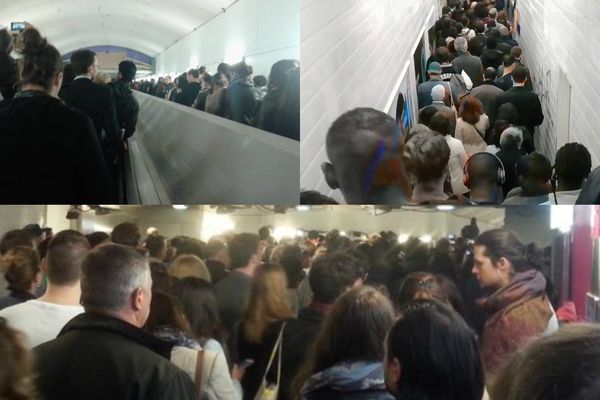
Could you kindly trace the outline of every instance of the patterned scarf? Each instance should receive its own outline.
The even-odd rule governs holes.
[[[153,333],[154,336],[175,346],[180,346],[190,348],[196,350],[202,350],[202,348],[198,341],[192,336],[188,335],[174,327],[170,325],[164,325],[157,328]]]

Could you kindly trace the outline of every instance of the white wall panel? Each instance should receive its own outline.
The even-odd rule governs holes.
[[[225,12],[159,54],[156,59],[156,73],[160,75],[168,73],[180,73],[190,68],[205,64],[214,74],[219,63],[224,61],[232,63],[240,61],[244,55],[247,62],[253,66],[255,74],[261,74],[268,76],[272,64],[282,59],[299,59],[300,26],[299,15],[299,0],[240,0]]]
[[[325,149],[325,139],[328,128],[340,114],[357,107],[371,107],[385,111],[395,93],[394,89],[401,78],[407,62],[412,59],[412,52],[426,27],[430,27],[439,14],[440,0],[421,0],[417,1],[391,0],[303,0],[301,6],[301,46],[302,74],[301,113],[302,117],[301,136],[301,188],[306,189],[315,189],[341,200],[339,191],[332,192],[323,179],[319,164],[327,160]]]

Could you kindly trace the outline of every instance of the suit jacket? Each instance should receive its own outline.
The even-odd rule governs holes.
[[[484,108],[485,114],[490,115],[492,114],[496,98],[503,93],[503,90],[497,87],[490,82],[485,82],[485,83],[473,89],[470,94],[480,100]]]
[[[490,49],[486,47],[482,52],[481,59],[484,69],[489,68],[487,67],[492,67],[496,69],[503,63],[503,59],[504,55],[500,50],[496,49]]]
[[[82,112],[64,105],[62,101],[43,92],[28,91],[18,93],[13,100],[0,101],[0,188],[0,201],[3,205],[7,203],[44,204],[111,204],[106,202],[114,201],[111,188],[111,182],[96,133],[89,117]]]
[[[481,60],[477,57],[473,56],[468,53],[461,52],[457,52],[457,57],[451,62],[460,73],[464,70],[471,79],[474,87],[481,85],[483,82],[483,68]]]
[[[525,87],[514,87],[497,97],[495,102],[494,113],[490,121],[495,121],[498,111],[503,104],[508,103],[512,103],[517,109],[519,113],[519,125],[525,126],[533,136],[535,126],[541,125],[544,119],[540,101],[537,95]]]
[[[110,87],[99,85],[86,78],[78,78],[70,85],[62,88],[58,96],[67,104],[84,112],[91,118],[101,144],[104,149],[111,149],[118,155],[121,151],[122,147],[121,143],[122,139],[121,129],[118,123],[114,99]],[[104,128],[106,137],[101,136]]]

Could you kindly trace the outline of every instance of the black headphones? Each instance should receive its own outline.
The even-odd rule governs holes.
[[[470,188],[470,181],[468,173],[468,166],[470,161],[476,156],[485,155],[493,157],[498,163],[497,172],[497,186],[501,186],[505,183],[506,179],[506,174],[504,166],[501,160],[494,154],[487,152],[481,152],[473,154],[471,157],[469,157],[463,169],[464,179],[464,183],[466,187]]]

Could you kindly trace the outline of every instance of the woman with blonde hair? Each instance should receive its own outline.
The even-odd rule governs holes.
[[[39,256],[37,250],[26,246],[16,246],[5,253],[0,259],[0,272],[4,273],[5,280],[8,283],[9,295],[0,299],[0,310],[4,308],[30,300],[35,299],[35,291],[42,281]]]
[[[276,352],[277,342],[286,320],[293,318],[293,313],[288,303],[287,280],[285,272],[280,265],[267,263],[262,265],[258,270],[252,286],[246,310],[238,329],[237,352],[237,361],[250,360],[254,361],[246,370],[242,382],[244,394],[244,399],[254,399],[264,377],[270,382],[278,382],[276,365],[267,370],[271,355]]]
[[[25,337],[19,332],[10,328],[4,318],[0,317],[0,399],[9,399],[30,400],[35,399],[33,358],[31,353],[25,344]]]
[[[484,113],[482,104],[478,99],[473,96],[466,96],[460,101],[459,116],[456,125],[456,138],[462,142],[465,150],[468,157],[476,153],[485,151],[487,146],[486,137],[486,132],[490,125],[488,116]]]
[[[178,256],[174,259],[168,271],[171,276],[175,278],[182,279],[188,277],[200,278],[210,283],[211,279],[210,273],[205,263],[198,256],[187,254]]]

